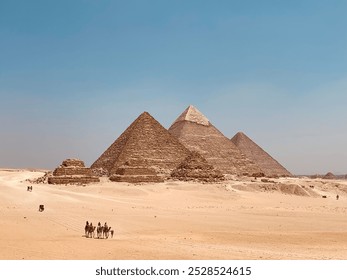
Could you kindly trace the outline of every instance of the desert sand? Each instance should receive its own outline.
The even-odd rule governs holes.
[[[9,170],[1,169],[0,174],[0,259],[37,259],[41,260],[78,259],[232,259],[347,259],[347,181],[300,178],[286,178],[274,179],[275,183],[262,183],[260,179],[242,178],[231,180],[218,184],[205,184],[171,181],[163,183],[134,185],[125,183],[114,183],[105,179],[98,183],[87,185],[61,185],[33,184],[24,180],[43,176],[43,172],[23,170]],[[84,225],[87,220],[94,224],[107,222],[115,231],[114,237],[106,239],[88,238],[84,237]],[[274,187],[279,182],[303,186],[296,195],[287,191]],[[39,212],[37,207],[41,204],[45,204],[45,211]],[[26,191],[29,185],[33,186],[33,192]],[[335,200],[338,193],[340,200]]]

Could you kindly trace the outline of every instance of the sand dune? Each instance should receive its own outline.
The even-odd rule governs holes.
[[[347,181],[312,179],[281,178],[269,183],[243,178],[228,181],[221,184],[206,184],[175,182],[168,182],[155,184],[132,185],[125,183],[115,183],[104,180],[99,183],[86,186],[31,184],[26,181],[43,175],[43,173],[23,170],[0,170],[0,259],[347,259]],[[115,237],[107,239],[94,239],[84,237],[84,227],[86,220],[94,224],[106,222],[115,229]],[[39,212],[37,207],[41,204],[45,204],[45,211]],[[25,190],[28,185],[34,186],[32,193]],[[336,194],[341,198],[336,200]]]

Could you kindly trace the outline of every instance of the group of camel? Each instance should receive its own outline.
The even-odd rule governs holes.
[[[98,226],[93,226],[93,224],[87,221],[85,227],[85,236],[88,238],[95,238],[95,229],[96,231],[96,238],[105,238],[107,239],[111,234],[111,238],[113,238],[114,230],[109,227],[105,221],[105,223],[103,227],[99,221]]]

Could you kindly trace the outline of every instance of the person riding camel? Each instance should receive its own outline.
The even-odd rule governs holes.
[[[98,221],[98,227],[102,226],[101,225],[100,221],[99,223]]]

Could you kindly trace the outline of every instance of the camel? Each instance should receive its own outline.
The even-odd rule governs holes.
[[[103,226],[98,226],[97,229],[97,238],[101,238],[103,233]]]
[[[109,231],[111,230],[111,227],[104,226],[103,229],[103,238],[106,237],[106,239],[107,239],[109,235]]]
[[[89,225],[88,233],[88,237],[94,238],[95,234],[95,231],[96,227],[91,225]]]
[[[88,239],[88,237],[93,237],[94,239],[95,231],[96,227],[92,225],[92,222],[89,226],[88,222],[85,226],[85,235]]]
[[[90,222],[86,221],[85,230],[85,234],[86,238],[89,230],[89,223]]]
[[[85,236],[87,237],[91,237],[95,238],[95,228],[96,230],[98,240],[100,238],[106,238],[106,240],[109,236],[109,233],[111,233],[111,237],[113,238],[114,230],[107,226],[107,224],[106,222],[104,226],[101,226],[100,222],[99,222],[97,227],[92,225],[92,223],[88,224],[90,223],[87,221],[84,230],[85,228]]]

